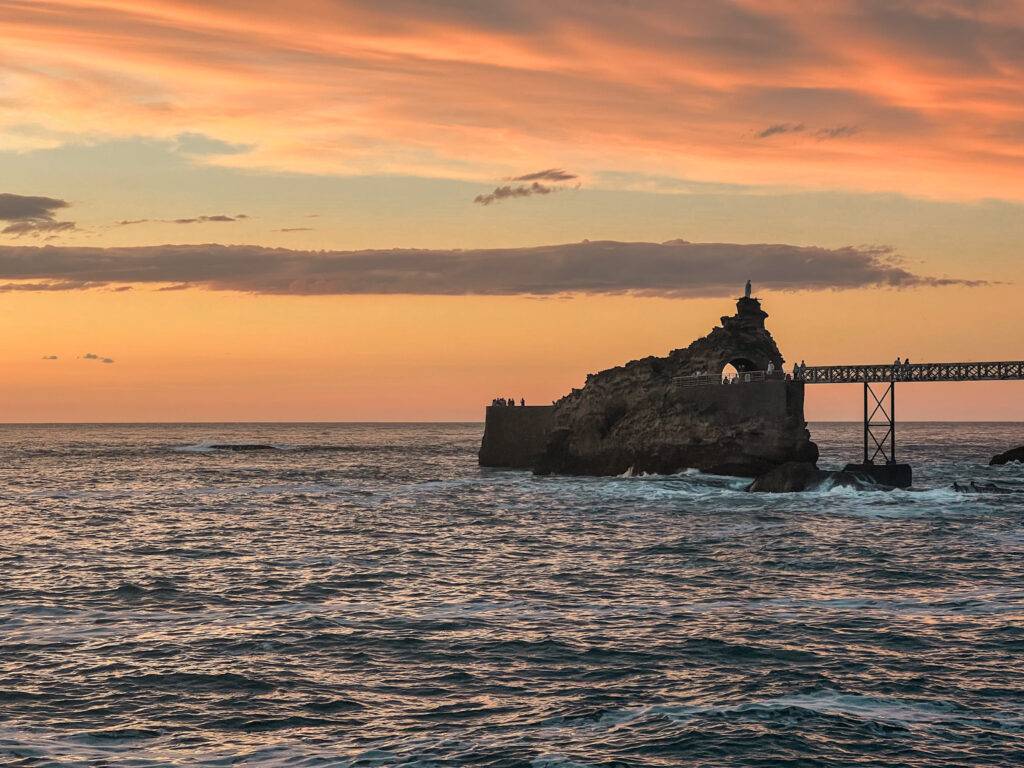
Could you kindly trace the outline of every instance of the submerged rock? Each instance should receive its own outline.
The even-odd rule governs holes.
[[[747,489],[750,492],[767,492],[772,493],[801,492],[817,486],[826,478],[828,473],[817,468],[816,464],[809,462],[787,462],[772,469],[756,478]]]
[[[990,462],[990,465],[1004,465],[1011,462],[1020,462],[1024,463],[1024,446],[1012,449],[993,457]]]
[[[999,486],[993,483],[983,484],[978,484],[973,481],[966,485],[962,485],[955,480],[951,489],[959,493],[972,493],[976,494],[981,493],[1008,494],[1019,493],[1020,491],[1010,488]]]
[[[787,462],[757,477],[746,490],[750,492],[787,493],[821,490],[837,487],[845,487],[860,490],[894,490],[894,487],[875,483],[871,477],[848,471],[829,471],[818,469],[815,464],[808,462]]]
[[[818,451],[807,430],[803,412],[804,383],[785,380],[781,375],[783,359],[775,342],[763,324],[767,315],[756,298],[740,298],[735,316],[721,318],[723,324],[683,349],[674,350],[666,357],[649,357],[589,376],[585,386],[556,401],[551,414],[551,431],[534,467],[538,474],[618,475],[626,472],[668,474],[692,467],[710,473],[755,477],[788,462],[816,463]],[[740,372],[739,383],[722,385],[722,369],[730,363]],[[769,363],[778,374],[763,381]]]

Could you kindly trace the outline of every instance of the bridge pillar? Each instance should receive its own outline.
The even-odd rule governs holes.
[[[886,382],[884,386],[876,384],[877,392],[870,382],[864,381],[864,421],[863,460],[865,464],[873,464],[879,457],[887,464],[895,463],[896,458],[895,441],[895,381]]]
[[[896,463],[895,379],[873,387],[869,381],[864,381],[863,464],[847,464],[846,471],[868,475],[875,482],[895,487],[906,488],[912,484],[912,471],[909,465]],[[876,463],[876,459],[881,459],[881,463]]]

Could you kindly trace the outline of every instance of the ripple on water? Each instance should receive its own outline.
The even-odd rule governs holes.
[[[0,429],[0,764],[20,766],[419,765],[540,766],[1004,766],[1024,763],[1024,557],[1024,494],[958,494],[949,489],[953,479],[1024,489],[1021,465],[989,468],[989,455],[1024,442],[1024,425],[907,425],[901,428],[921,488],[889,494],[835,488],[799,495],[746,495],[746,481],[687,472],[667,477],[549,478],[475,467],[480,425],[156,425],[140,426]],[[826,465],[845,462],[858,443],[857,425],[813,425]]]

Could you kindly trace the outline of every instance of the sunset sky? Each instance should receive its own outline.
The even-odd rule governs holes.
[[[477,420],[495,395],[548,403],[599,369],[689,344],[729,313],[749,276],[787,362],[831,363],[1024,359],[1021,244],[1024,240],[1024,0],[788,1],[488,0],[0,0],[0,421]],[[903,385],[900,418],[1024,420],[1024,383]],[[808,419],[858,419],[862,403],[856,386],[808,388]]]

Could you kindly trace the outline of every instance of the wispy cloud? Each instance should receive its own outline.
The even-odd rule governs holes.
[[[538,181],[561,182],[569,181],[579,178],[576,174],[571,173],[561,169],[552,168],[544,170],[513,177],[508,180],[513,181]]]
[[[841,125],[833,127],[820,129],[815,132],[815,137],[820,140],[844,138],[855,135],[859,130],[858,126],[844,125]]]
[[[762,139],[781,134],[788,133],[799,133],[804,131],[806,127],[802,124],[786,123],[778,123],[769,126],[755,134],[757,137]]]
[[[215,215],[205,215],[188,218],[180,218],[171,220],[171,223],[180,224],[209,223],[209,222],[222,223],[244,220],[250,218],[245,214],[239,214],[232,216],[221,214]]]
[[[158,223],[186,224],[209,223],[227,223],[245,220],[251,218],[245,214],[228,215],[224,214],[216,214],[214,215],[201,215],[192,217],[188,217],[169,219],[134,219],[122,220],[115,222],[115,226],[121,227],[153,222]]]
[[[82,355],[81,359],[89,361],[93,361],[105,364],[112,364],[116,362],[111,358],[89,352]]]
[[[286,228],[282,228],[274,230],[275,232],[288,233],[314,231],[314,228],[306,227],[290,227]]]
[[[35,292],[57,292],[75,290],[82,290],[105,287],[109,283],[105,282],[98,283],[84,280],[67,279],[69,280],[48,280],[44,282],[14,282],[0,283],[0,293]]]
[[[538,182],[534,182],[528,185],[510,186],[512,185],[499,186],[489,193],[477,195],[473,202],[486,206],[500,201],[537,195],[546,195],[556,192],[559,188],[544,185]]]
[[[49,361],[54,361],[59,359],[57,355],[46,355],[42,357],[42,360]]]
[[[821,290],[884,286],[900,288],[951,285],[981,285],[981,281],[916,274],[903,266],[892,250],[882,247],[847,247],[834,249],[777,244],[692,243],[678,240],[661,243],[598,241],[524,248],[449,250],[310,251],[252,246],[202,245],[173,245],[123,248],[0,246],[0,279],[10,281],[11,290],[78,290],[112,285],[152,284],[160,290],[199,288],[267,294],[310,295],[377,294],[484,295],[630,294],[673,297],[720,296],[736,294],[748,277],[765,288],[776,290]]]
[[[0,222],[9,222],[0,230],[0,234],[10,235],[14,237],[48,235],[75,230],[77,225],[73,222],[56,220],[56,212],[71,206],[68,202],[61,199],[38,196],[25,196],[8,193],[0,193]]]

